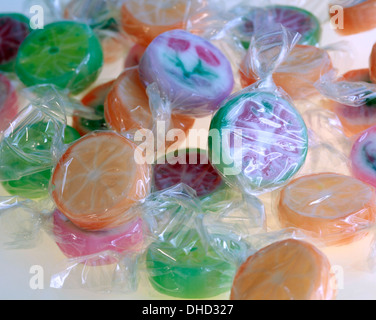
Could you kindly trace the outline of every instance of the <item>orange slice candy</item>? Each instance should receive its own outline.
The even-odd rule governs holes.
[[[167,31],[178,29],[186,29],[187,23],[190,18],[194,19],[198,19],[198,12],[201,6],[206,2],[197,0],[190,1],[182,0],[152,0],[130,0],[123,3],[121,10],[121,22],[123,30],[129,35],[134,42],[147,47],[155,37]]]
[[[308,243],[302,241],[290,239],[274,243],[260,250],[251,256],[240,266],[234,279],[230,300],[334,300],[336,296],[336,292],[334,276],[331,272],[331,266],[326,256],[314,246]]]
[[[146,164],[137,164],[134,157],[137,146],[132,142],[119,134],[107,131],[90,133],[70,146],[58,162],[52,178],[52,197],[58,209],[73,223],[80,228],[88,230],[101,230],[110,229],[124,224],[132,220],[135,216],[126,212],[139,201],[145,198],[150,188],[150,167]]]
[[[370,74],[370,81],[373,81],[371,82],[376,83],[376,42],[373,46],[370,57],[369,66],[370,64],[369,76]],[[375,6],[376,8],[376,3]]]
[[[376,220],[376,196],[375,189],[359,180],[352,177],[333,173],[320,173],[301,177],[293,181],[283,188],[280,197],[278,212],[279,219],[283,228],[291,227],[298,228],[306,232],[311,236],[320,239],[325,245],[344,245],[362,238],[368,234],[367,230]]]
[[[141,82],[139,75],[138,68],[131,68],[125,70],[119,77],[114,84],[106,99],[104,111],[106,121],[112,129],[120,133],[136,130],[145,129],[152,129],[153,125],[153,117],[150,109],[148,96],[145,88]],[[180,129],[185,135],[192,128],[195,122],[194,118],[188,116],[177,114],[172,114],[170,128],[165,129]],[[170,146],[172,142],[166,142],[166,146]]]
[[[287,58],[277,69],[273,75],[273,79],[276,85],[282,88],[293,99],[301,99],[311,95],[317,93],[314,83],[318,81],[322,75],[328,72],[333,68],[330,56],[326,51],[315,46],[303,45],[296,45],[292,50],[290,54]],[[247,62],[250,57],[247,55],[241,63],[240,71],[240,80],[243,88],[250,86],[259,80],[255,74],[247,71]]]
[[[336,19],[332,23],[334,22],[335,30],[339,35],[346,36],[360,33],[376,28],[376,22],[375,18],[376,14],[376,0],[365,0],[361,1],[357,0],[351,0],[353,1],[348,1],[346,6],[340,3],[336,3],[334,0],[330,6],[330,15],[331,19]],[[334,7],[332,7],[338,4],[339,8],[343,9],[343,15]]]

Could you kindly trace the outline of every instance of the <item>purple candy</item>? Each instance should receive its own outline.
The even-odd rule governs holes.
[[[174,112],[194,116],[205,116],[211,114],[217,110],[221,102],[231,94],[234,86],[234,79],[231,64],[221,51],[207,40],[183,30],[172,30],[162,34],[153,40],[146,50],[140,62],[139,68],[141,80],[146,87],[153,83],[157,83],[158,87],[161,92],[169,101]]]

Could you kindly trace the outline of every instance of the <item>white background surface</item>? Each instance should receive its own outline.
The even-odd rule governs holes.
[[[0,299],[142,299],[155,298],[168,299],[168,297],[159,296],[147,289],[142,289],[133,295],[119,294],[99,294],[85,290],[60,290],[49,288],[50,273],[64,258],[57,246],[47,235],[42,235],[42,241],[36,248],[27,250],[0,250]],[[376,275],[365,271],[363,263],[366,251],[369,246],[369,238],[350,246],[337,249],[328,249],[327,252],[332,262],[341,265],[341,261],[346,261],[340,288],[338,294],[338,299],[376,299]],[[348,51],[347,57],[352,57],[352,59],[334,61],[343,72],[351,69],[368,67],[368,58],[373,44],[376,40],[376,30],[353,36],[345,37],[338,37],[327,23],[325,24],[321,46],[331,45],[340,41],[347,41],[345,47]],[[45,272],[44,277],[44,290],[34,290],[30,288],[29,282],[32,276],[29,269],[35,265],[42,266]],[[0,4],[0,12],[25,12],[22,0],[3,1]],[[349,256],[352,261],[351,267],[347,268]],[[226,299],[228,294],[218,297]]]

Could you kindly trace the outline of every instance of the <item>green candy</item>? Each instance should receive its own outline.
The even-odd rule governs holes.
[[[4,167],[0,169],[0,178],[5,179],[2,183],[3,187],[10,195],[24,197],[22,198],[33,199],[42,198],[48,195],[49,184],[52,173],[52,167],[48,167],[43,171],[36,171],[41,165],[32,161],[28,161],[27,155],[40,152],[46,151],[50,149],[52,144],[53,138],[56,132],[52,126],[45,122],[40,122],[27,127],[18,137],[18,147],[25,155],[17,154],[14,150],[10,149],[7,144],[3,142],[0,147],[0,151],[3,158],[1,162]],[[69,144],[80,138],[79,133],[68,125],[65,130],[64,143]],[[7,170],[11,170],[9,169],[14,168],[20,172],[32,171],[34,167],[35,171],[31,174],[27,174],[17,180],[7,179]]]
[[[191,229],[186,231],[184,244],[176,245],[172,238],[170,241],[158,241],[151,244],[147,250],[146,259],[146,264],[150,282],[154,289],[160,293],[173,297],[187,299],[203,299],[217,296],[230,290],[235,271],[235,266],[226,261],[222,258],[210,247],[206,250],[196,230]],[[233,249],[238,251],[240,247]]]
[[[62,21],[49,24],[43,29],[33,31],[22,44],[19,50],[16,63],[16,72],[21,81],[27,86],[32,86],[42,84],[53,84],[62,89],[69,89],[72,94],[79,94],[95,82],[100,72],[103,65],[103,53],[101,45],[97,37],[89,26],[81,23],[70,21]]]

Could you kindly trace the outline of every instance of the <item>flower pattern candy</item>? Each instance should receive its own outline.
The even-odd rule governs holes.
[[[194,116],[206,116],[217,110],[221,102],[230,95],[234,86],[234,80],[232,70],[230,63],[220,50],[203,38],[182,30],[175,30],[166,32],[154,39],[148,47],[143,55],[139,66],[140,78],[146,87],[154,83],[157,84],[162,95],[171,103],[171,107],[175,112]]]

